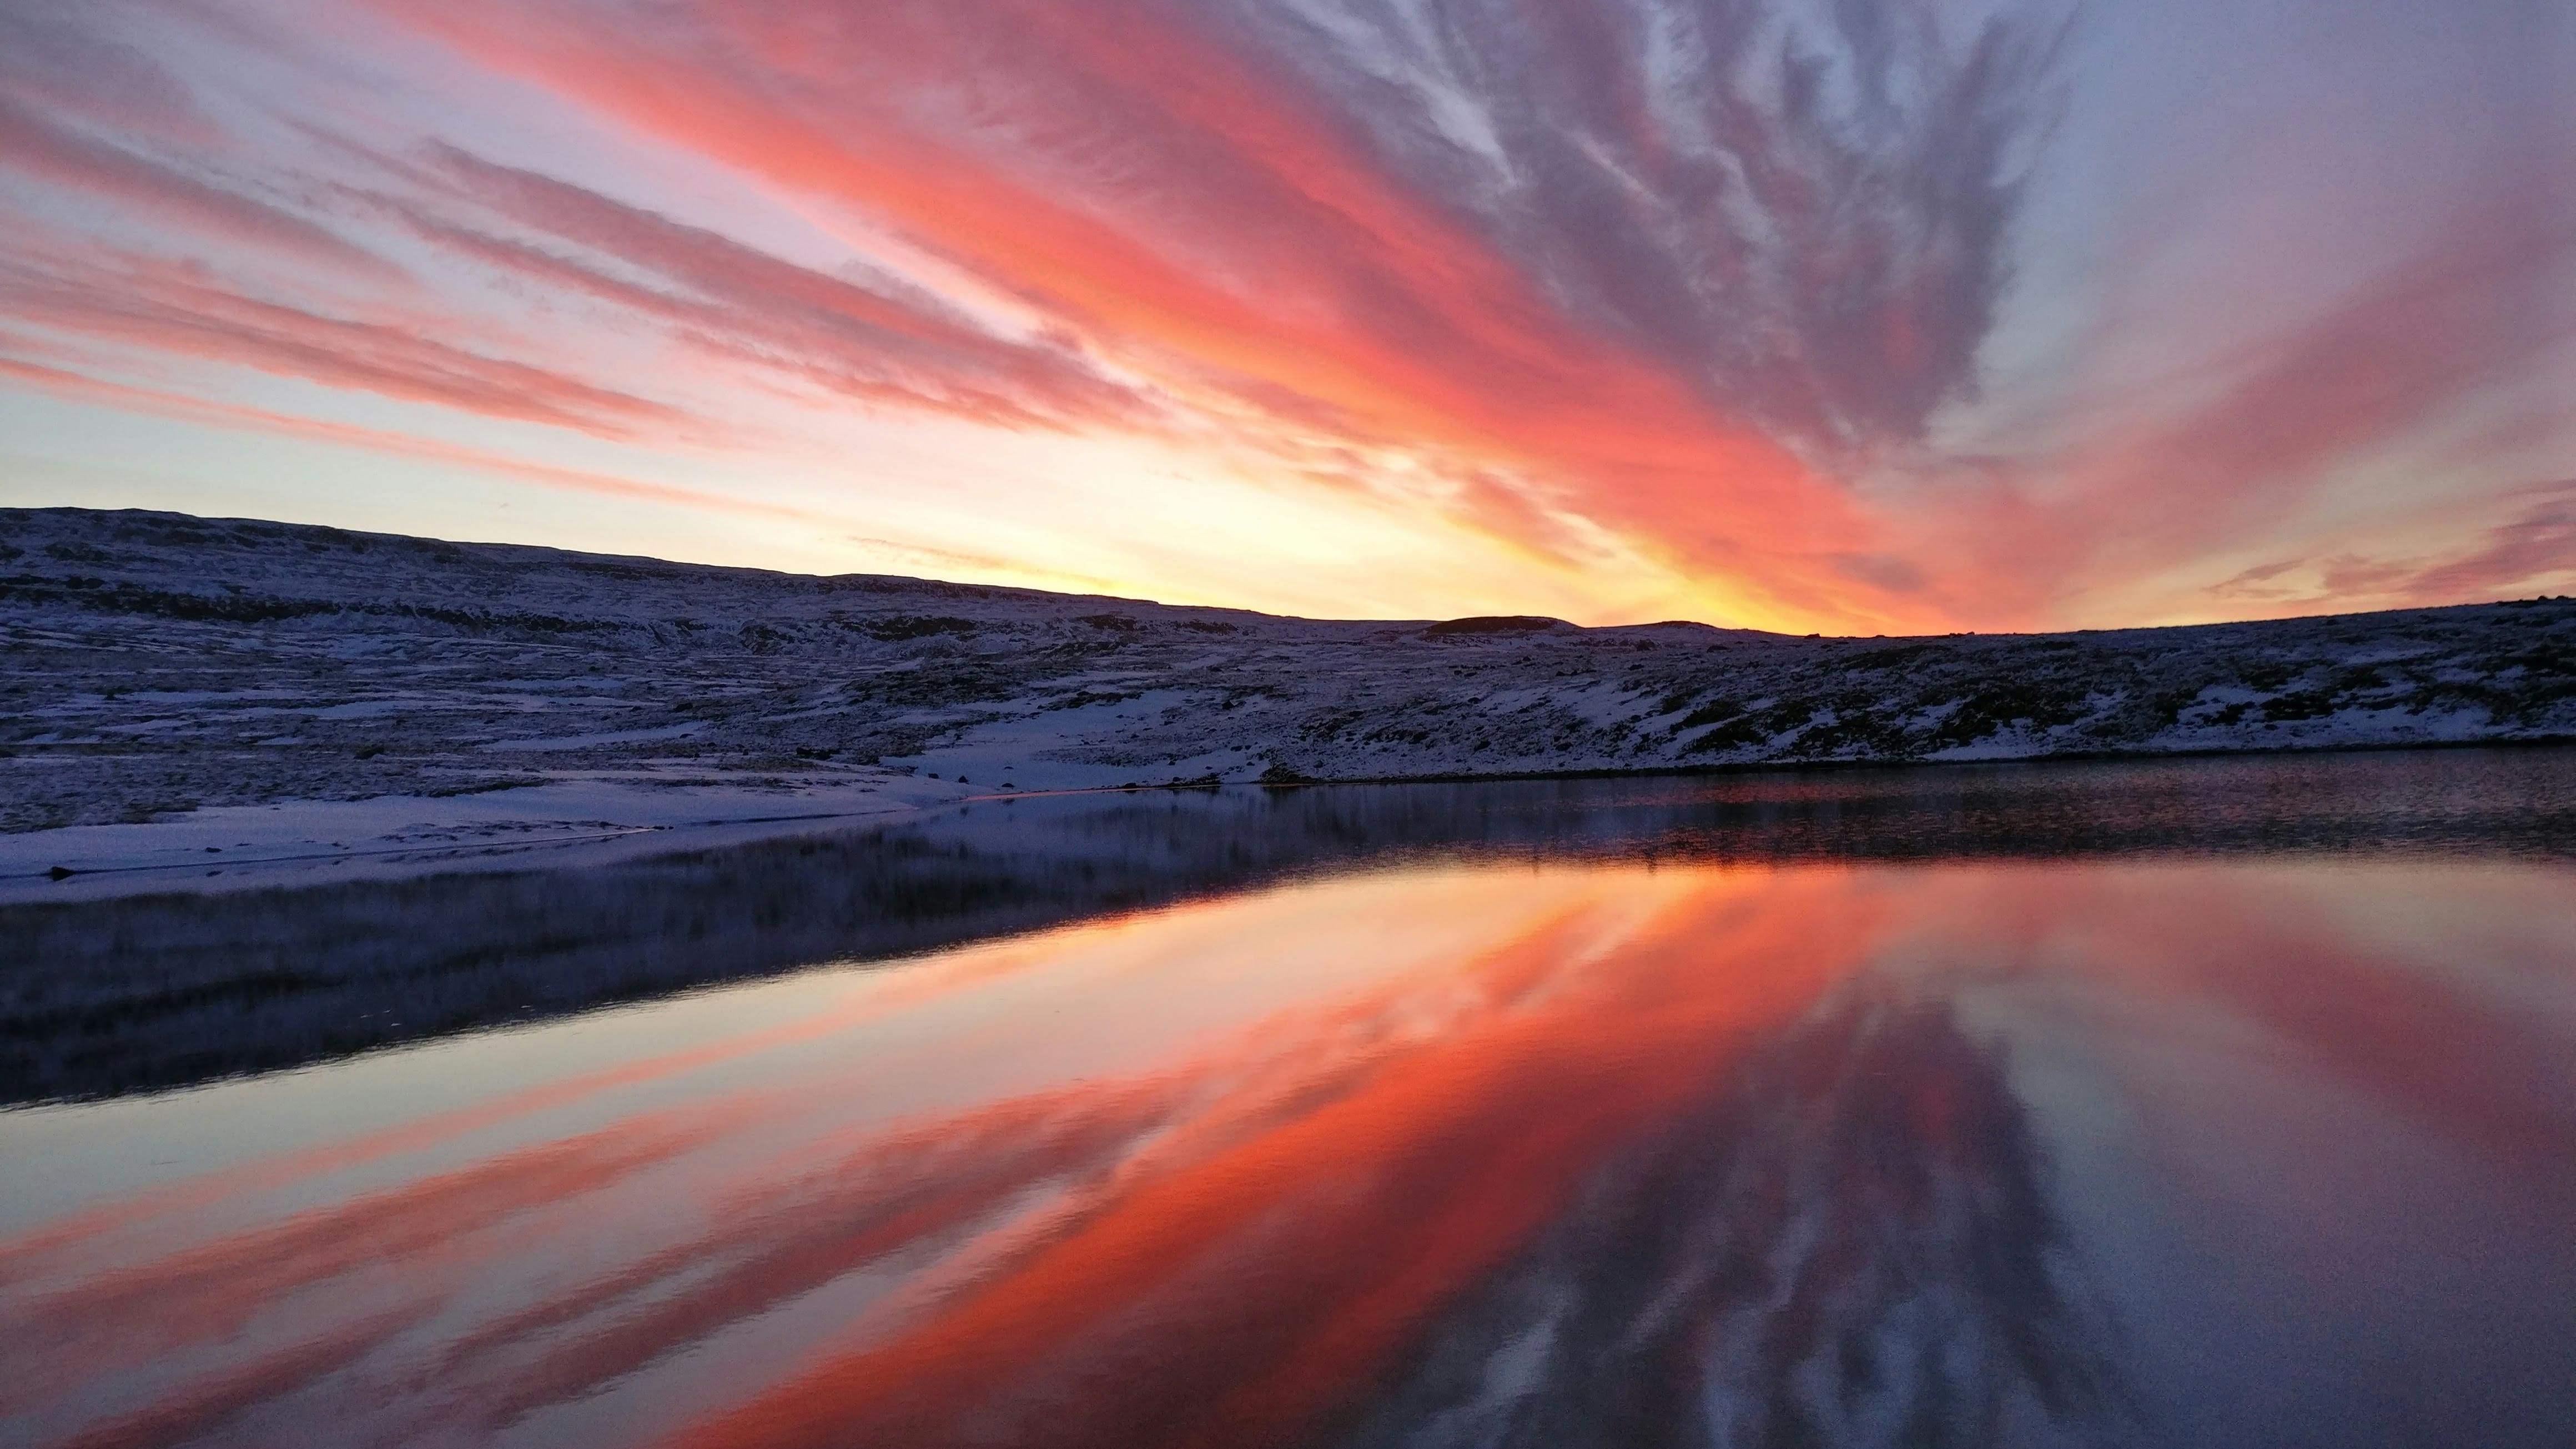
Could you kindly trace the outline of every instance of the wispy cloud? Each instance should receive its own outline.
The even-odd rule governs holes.
[[[2315,609],[2337,603],[2358,602],[2381,607],[2411,607],[2515,597],[2576,585],[2576,479],[2513,490],[2519,510],[2451,550],[2374,556],[2348,552],[2313,558],[2283,559],[2252,567],[2210,588],[2211,595],[2266,608]]]
[[[109,380],[27,358],[0,336],[0,377],[73,402],[101,405],[223,429],[262,432],[463,467],[475,471],[574,491],[675,504],[689,509],[811,522],[814,516],[804,509],[702,490],[654,483],[591,470],[559,466],[434,438],[337,422]]]
[[[2056,0],[1938,9],[1880,0],[1000,1],[972,8],[915,0],[836,8],[771,0],[384,0],[304,14],[295,0],[246,0],[224,25],[141,26],[129,11],[35,4],[0,21],[0,169],[35,224],[0,247],[10,317],[57,340],[124,349],[132,382],[185,358],[640,445],[730,448],[744,489],[877,423],[1013,477],[993,498],[1041,496],[1056,484],[1025,436],[1159,448],[1137,495],[1294,493],[1357,530],[1402,526],[1457,569],[1605,600],[1652,592],[1732,622],[1875,629],[2030,623],[2209,599],[2199,563],[2278,535],[2314,557],[2347,489],[2500,408],[2515,379],[2561,370],[2573,239],[2533,178],[2531,128],[2485,124],[2522,92],[2502,71],[2493,98],[2466,96],[2448,227],[2386,238],[2314,219],[2359,207],[2327,177],[2335,136],[2254,157],[2180,217],[2189,246],[2100,203],[2066,117],[2144,91],[2102,84],[2140,34]],[[2324,278],[2249,328],[2220,301],[2138,283],[2172,256],[2260,255],[2265,207],[2297,211]],[[2500,479],[2559,470],[2455,450],[2426,490],[2473,494],[2501,528]],[[2151,331],[2161,370],[2086,386],[2088,363]],[[2461,28],[2462,55],[2528,51],[2501,14]],[[871,451],[844,471],[854,510],[926,475],[879,479]],[[2108,306],[2087,334],[2065,279],[2088,276],[2092,299],[2152,298],[2152,316]],[[1103,519],[1067,556],[1149,558]],[[223,60],[247,57],[290,84],[254,98],[226,80]],[[2395,68],[2418,63],[2360,19],[2352,42]],[[2039,336],[2071,337],[2054,381],[2029,362]],[[1274,585],[1299,566],[1286,548],[1239,565]],[[2564,421],[2518,424],[2525,456],[2566,438]]]
[[[554,424],[611,437],[630,437],[643,425],[676,422],[687,416],[677,407],[588,383],[526,362],[468,351],[391,322],[334,317],[250,296],[213,278],[137,258],[118,264],[65,260],[46,270],[0,265],[0,314],[60,331],[506,419]]]
[[[165,224],[201,229],[239,242],[282,250],[305,260],[363,274],[388,274],[393,270],[386,262],[302,215],[216,185],[135,152],[48,121],[0,94],[0,170],[13,171],[95,196]]]

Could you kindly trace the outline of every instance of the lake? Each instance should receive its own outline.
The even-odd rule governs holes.
[[[890,1446],[2565,1445],[2576,1441],[2576,751],[2535,749],[1640,780],[1355,787],[988,801],[932,820],[578,873],[527,872],[0,911],[9,1094],[0,1132],[0,1440],[13,1444]]]

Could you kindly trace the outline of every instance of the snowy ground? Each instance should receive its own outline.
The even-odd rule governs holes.
[[[269,804],[219,805],[142,822],[124,821],[0,835],[0,901],[78,899],[155,890],[269,888],[339,880],[595,862],[904,813],[966,796],[967,788],[855,770],[844,777],[806,777],[787,781],[659,783],[649,774],[576,777],[462,796],[380,795],[354,800],[293,800]]]
[[[1911,639],[1805,639],[1679,623],[1589,630],[1543,620],[1326,622],[886,577],[819,578],[138,512],[0,509],[0,875],[8,889],[106,890],[109,873],[220,883],[263,859],[343,872],[676,832],[898,811],[975,794],[1202,781],[1381,779],[1698,768],[1812,761],[1988,759],[2532,739],[2576,735],[2576,602],[2557,600],[2183,629]]]

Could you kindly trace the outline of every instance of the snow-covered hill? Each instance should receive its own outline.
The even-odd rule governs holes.
[[[1332,622],[876,576],[821,578],[160,513],[0,509],[0,826],[11,833],[150,820],[215,808],[389,796],[508,800],[492,792],[540,784],[569,803],[547,817],[579,826],[581,792],[731,792],[732,818],[1020,790],[1224,780],[1336,780],[1668,769],[1811,761],[1975,759],[2523,739],[2576,735],[2576,603],[2565,599],[2245,624],[2052,635],[1805,639],[1679,623],[1588,630],[1548,619]]]

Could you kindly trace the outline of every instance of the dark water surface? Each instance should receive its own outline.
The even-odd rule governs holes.
[[[2537,750],[2082,767],[1033,800],[882,830],[594,871],[15,910],[1,976],[19,1094],[126,1093],[0,1112],[0,1444],[901,1446],[2566,1445],[2576,1442],[2576,752]],[[344,1054],[519,1012],[553,1019]],[[156,1094],[133,1089],[297,1062],[310,1065]]]

